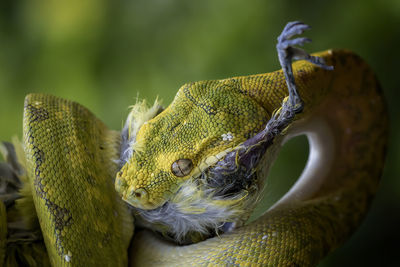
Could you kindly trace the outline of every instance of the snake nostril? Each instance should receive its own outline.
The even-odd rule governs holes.
[[[136,201],[140,200],[138,201],[147,201],[148,197],[147,191],[143,188],[139,188],[135,190],[132,190],[130,194]]]

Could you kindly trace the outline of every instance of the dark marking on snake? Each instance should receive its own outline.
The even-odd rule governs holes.
[[[45,153],[35,142],[34,132],[32,129],[34,125],[33,123],[42,121],[49,118],[47,111],[43,108],[36,108],[31,105],[27,105],[27,110],[30,114],[29,118],[28,129],[27,136],[28,134],[28,141],[32,146],[31,148],[33,152],[32,156],[35,163],[34,178],[34,185],[37,196],[45,201],[45,205],[52,216],[53,221],[55,226],[54,229],[54,233],[56,237],[57,250],[60,256],[64,255],[64,249],[62,245],[62,237],[61,233],[63,229],[73,223],[73,219],[71,214],[69,210],[61,207],[55,203],[51,201],[45,189],[45,185],[44,180],[42,176],[42,172],[41,168],[45,162]]]
[[[44,108],[40,107],[36,107],[31,104],[29,104],[25,106],[25,109],[29,112],[30,116],[29,119],[31,123],[37,121],[35,122],[40,122],[49,118],[49,116],[48,111]]]
[[[86,179],[85,179],[88,184],[92,186],[94,186],[96,183],[96,179],[91,175],[86,176]]]
[[[72,224],[73,221],[72,216],[69,210],[61,207],[56,204],[46,200],[46,205],[51,213],[54,217],[55,227],[56,230],[63,230],[64,227]]]
[[[207,115],[215,115],[217,112],[214,107],[211,106],[204,103],[202,103],[196,100],[191,94],[189,88],[189,86],[186,86],[183,90],[185,95],[195,106],[199,107],[205,111]]]
[[[179,122],[177,123],[170,128],[171,133],[172,132],[182,123]]]

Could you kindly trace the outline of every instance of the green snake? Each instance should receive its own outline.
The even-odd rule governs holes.
[[[2,164],[0,191],[0,261],[7,266],[18,264],[65,266],[223,266],[313,266],[347,239],[358,226],[367,212],[378,185],[384,163],[388,129],[388,118],[380,85],[370,67],[357,54],[344,50],[331,50],[311,55],[294,46],[310,41],[305,38],[289,39],[309,28],[300,22],[292,22],[287,25],[278,39],[278,52],[283,71],[187,84],[180,88],[173,102],[165,110],[156,104],[147,109],[142,102],[135,105],[121,133],[109,129],[87,109],[74,102],[43,94],[31,94],[25,98],[23,144],[2,145],[10,174],[7,179]],[[310,145],[310,156],[303,174],[285,196],[255,221],[246,223],[251,211],[261,197],[268,170],[281,146],[289,139],[300,134],[307,135]]]

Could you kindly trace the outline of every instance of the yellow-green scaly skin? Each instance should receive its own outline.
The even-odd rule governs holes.
[[[28,171],[36,209],[50,260],[53,266],[97,266],[105,264],[111,266],[127,266],[127,250],[133,231],[133,221],[126,206],[115,192],[113,182],[118,165],[113,161],[119,157],[119,136],[118,132],[108,130],[105,125],[96,118],[87,109],[73,102],[42,94],[34,94],[26,96],[24,112],[24,143],[26,156],[28,160]]]
[[[335,147],[332,166],[324,183],[318,191],[306,200],[295,202],[266,213],[254,222],[228,233],[189,246],[177,246],[163,241],[145,231],[135,234],[129,253],[129,265],[134,266],[163,265],[168,266],[311,266],[316,264],[328,253],[343,243],[359,224],[366,212],[377,187],[382,172],[387,138],[387,114],[378,82],[368,65],[353,53],[346,51],[326,51],[316,55],[324,58],[327,64],[335,66],[333,71],[326,71],[304,61],[296,62],[293,66],[297,87],[305,105],[304,111],[295,117],[293,124],[301,125],[308,117],[321,116],[332,129]],[[113,177],[118,170],[112,160],[118,157],[119,138],[117,133],[109,130],[89,112],[78,104],[41,94],[27,96],[24,117],[24,142],[29,166],[28,170],[36,207],[49,256],[54,266],[70,266],[125,265],[133,223],[113,188]],[[170,106],[140,129],[137,136],[139,150],[117,176],[116,188],[125,199],[145,208],[159,206],[172,195],[183,181],[195,176],[203,159],[235,147],[263,128],[274,110],[278,109],[288,93],[282,70],[272,73],[195,83],[183,86]],[[171,164],[179,158],[191,158],[195,167],[187,177],[176,178],[171,172]],[[145,187],[147,199],[130,199],[129,191]],[[232,142],[223,142],[220,135],[231,132],[234,137]],[[179,138],[171,138],[175,133]]]
[[[200,174],[206,158],[235,147],[260,131],[269,119],[272,113],[281,103],[286,94],[282,91],[260,90],[262,85],[260,80],[255,76],[245,78],[233,78],[224,80],[204,81],[187,84],[181,87],[171,105],[160,114],[143,125],[137,134],[135,147],[139,150],[134,152],[132,157],[123,167],[118,175],[116,183],[117,189],[128,202],[144,208],[154,208],[164,203],[178,189],[178,185],[190,178]],[[172,163],[180,159],[191,159],[195,167],[190,174],[184,177],[176,177],[171,170]],[[135,190],[144,189],[147,193],[147,198],[138,200],[135,196]],[[234,140],[224,140],[221,136],[229,132]],[[278,86],[283,87],[285,83],[283,79]]]
[[[147,232],[138,233],[134,238],[134,245],[130,253],[133,266],[150,265],[178,266],[201,265],[222,266],[227,265],[248,266],[252,265],[285,266],[314,266],[329,252],[343,243],[358,225],[364,216],[375,193],[382,171],[387,140],[388,120],[382,93],[379,84],[369,66],[358,56],[348,51],[339,50],[322,52],[314,55],[324,58],[327,65],[335,66],[333,71],[327,71],[302,60],[293,64],[295,80],[305,108],[292,124],[298,126],[311,117],[319,117],[326,121],[332,131],[335,148],[332,165],[325,181],[317,193],[304,201],[295,202],[267,213],[252,223],[226,234],[196,244],[180,247],[159,240]],[[199,99],[202,94],[200,88],[208,95],[218,95],[219,88],[229,88],[230,94],[240,96],[238,109],[248,110],[240,105],[244,98],[252,98],[253,105],[265,112],[268,119],[273,111],[278,109],[287,93],[287,89],[282,71],[272,73],[233,78],[220,81],[206,81],[182,87],[177,97],[166,111],[148,123],[145,132],[151,132],[152,126],[176,113],[181,103],[191,103],[182,91],[188,90]],[[260,131],[264,125],[261,118],[251,120],[252,124],[248,124],[248,120],[232,118],[232,121],[222,122],[222,126],[234,122],[234,127],[222,130],[214,129],[214,137],[219,137],[222,132],[229,131],[241,137],[232,146],[244,141],[246,133]],[[235,101],[226,96],[227,100],[203,99],[204,103],[217,110],[220,102]],[[131,178],[143,185],[159,185],[149,176]],[[220,121],[209,114],[202,112],[202,121]],[[158,192],[149,186],[146,188],[150,197]],[[188,158],[192,155],[183,150],[178,157]],[[179,180],[167,183],[174,189]],[[205,146],[202,151],[213,151]],[[171,164],[176,159],[172,158],[167,164]]]

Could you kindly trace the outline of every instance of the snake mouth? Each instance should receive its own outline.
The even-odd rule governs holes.
[[[144,188],[140,188],[136,189],[132,189],[125,193],[122,199],[132,206],[136,208],[147,210],[153,209],[157,207],[158,205],[149,200],[149,195],[146,189]]]
[[[144,187],[136,188],[133,186],[129,186],[125,179],[122,177],[122,173],[118,172],[116,177],[115,184],[115,188],[123,200],[133,207],[145,210],[149,210],[154,209],[163,204],[164,203],[159,203],[154,201],[149,195],[148,191]]]

